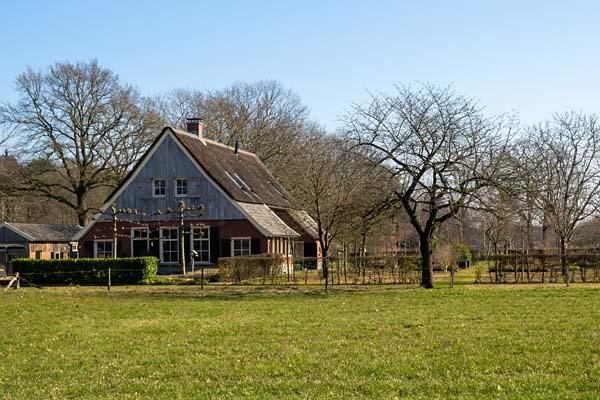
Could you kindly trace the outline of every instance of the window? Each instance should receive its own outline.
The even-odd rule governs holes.
[[[297,258],[301,258],[304,257],[304,242],[300,241],[298,241],[293,243],[293,256]]]
[[[242,188],[248,191],[252,191],[248,184],[236,173],[234,175],[237,179]]]
[[[201,263],[210,263],[210,232],[209,227],[196,227],[191,230],[192,249],[198,253],[196,260]]]
[[[225,173],[230,179],[238,188],[242,189],[242,187],[239,182],[234,179],[229,173],[230,172],[225,171]]]
[[[176,187],[176,196],[179,197],[187,196],[188,194],[188,183],[187,179],[182,178],[178,178],[175,183]]]
[[[232,256],[245,256],[251,254],[251,242],[250,238],[232,238],[232,253],[231,251]]]
[[[163,179],[154,179],[153,184],[153,196],[156,197],[164,197],[166,194],[166,187],[165,180]]]
[[[78,246],[77,242],[71,242],[70,246],[69,257],[70,258],[78,258]]]
[[[132,239],[131,248],[131,256],[134,257],[146,256],[149,255],[149,243],[148,228],[131,228],[131,241]]]
[[[41,259],[42,255],[42,251],[40,250],[36,250],[35,253],[35,259],[37,260]]]
[[[105,240],[101,241],[95,241],[95,258],[112,258],[112,241],[108,240]]]
[[[135,240],[147,240],[148,238],[148,228],[143,227],[145,228],[132,228],[132,238]]]
[[[178,263],[179,259],[178,232],[178,228],[160,228],[160,257],[162,263]]]

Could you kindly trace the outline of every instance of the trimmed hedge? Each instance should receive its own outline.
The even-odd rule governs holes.
[[[49,284],[66,285],[70,284],[101,285],[107,284],[108,274],[108,269],[111,268],[111,283],[116,284],[140,283],[149,281],[156,277],[158,266],[158,259],[154,257],[137,257],[135,258],[98,259],[87,258],[75,259],[57,259],[47,260],[19,259],[13,260],[13,272],[18,272],[26,279],[37,284]]]
[[[292,260],[287,261],[285,256],[276,254],[259,254],[255,255],[218,258],[219,274],[219,278],[226,282],[239,283],[250,280],[262,278],[263,283],[269,278],[272,282],[279,276],[285,272],[288,261],[290,268],[294,266]]]

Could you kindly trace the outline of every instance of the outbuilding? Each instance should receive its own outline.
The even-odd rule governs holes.
[[[82,228],[76,225],[23,223],[5,222],[0,225],[0,269],[11,274],[10,266],[12,260],[18,258],[49,259],[56,259],[76,257],[77,249],[77,242],[73,240],[73,236],[79,232]]]

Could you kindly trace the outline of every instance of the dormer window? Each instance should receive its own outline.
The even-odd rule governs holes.
[[[153,196],[156,197],[164,197],[166,194],[166,184],[164,179],[154,179],[153,182]]]
[[[188,195],[188,180],[184,178],[177,178],[175,182],[176,190],[176,196],[179,197],[183,197]]]

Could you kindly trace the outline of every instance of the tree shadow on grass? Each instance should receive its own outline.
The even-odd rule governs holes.
[[[396,292],[411,289],[418,289],[418,285],[332,285],[327,292],[322,285],[220,285],[208,285],[203,288],[195,285],[152,285],[148,286],[138,285],[136,286],[113,286],[110,291],[103,287],[79,287],[49,288],[48,291],[52,293],[61,293],[72,296],[94,297],[116,299],[148,300],[157,299],[200,299],[222,301],[245,299],[244,300],[287,297],[325,298],[332,296],[351,293],[384,292]]]

